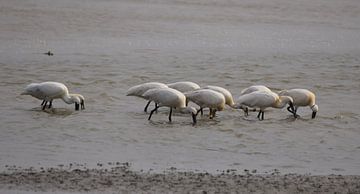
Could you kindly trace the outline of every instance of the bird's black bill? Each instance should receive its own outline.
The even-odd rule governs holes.
[[[197,114],[192,113],[193,124],[194,126],[197,122],[197,118],[196,120]]]
[[[290,103],[289,106],[288,111],[292,113],[294,116],[294,118],[297,118],[297,116],[296,112],[292,103]],[[290,111],[289,109],[290,107]]]
[[[78,111],[80,106],[78,103],[75,103],[75,110]]]
[[[316,116],[316,113],[318,112],[312,112],[312,118],[313,120]]]

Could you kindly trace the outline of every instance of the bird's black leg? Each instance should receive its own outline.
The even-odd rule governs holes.
[[[41,104],[41,106],[45,104],[44,103],[47,101],[43,100]]]
[[[75,103],[75,110],[78,111],[80,106],[80,104],[79,103]]]
[[[210,107],[209,109],[209,118],[212,119],[212,113],[213,111]]]
[[[172,111],[172,107],[170,107],[169,119],[170,123],[172,120],[171,119]]]
[[[260,109],[259,112],[257,116],[258,119],[261,120],[260,117],[262,111]]]
[[[248,107],[245,107],[245,109],[243,109],[245,116],[246,116],[250,115],[248,113]]]
[[[47,102],[46,100],[42,107],[42,110],[45,110],[47,103]]]
[[[294,111],[296,118],[299,117],[301,116],[297,114],[297,111],[298,107],[294,107]]]
[[[154,109],[150,112],[150,114],[148,118],[148,120],[150,120],[152,115],[158,108],[157,104]]]
[[[83,99],[82,101],[81,99],[81,108],[82,110],[85,109],[85,105],[83,104],[85,104]]]
[[[287,106],[287,109],[290,113],[294,114],[293,110],[292,112],[290,105],[288,108]]]
[[[201,115],[203,115],[202,112],[203,112],[201,107],[197,112],[196,114],[197,116],[200,111],[201,113]]]
[[[52,106],[52,99],[51,101],[50,99],[48,108],[51,108]]]
[[[264,111],[262,111],[261,121],[262,120],[264,120]]]
[[[152,101],[148,101],[144,109],[144,112],[147,112],[147,109],[148,107],[151,102]]]

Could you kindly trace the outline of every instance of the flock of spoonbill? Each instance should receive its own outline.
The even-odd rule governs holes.
[[[155,102],[155,108],[150,113],[148,120],[150,120],[153,114],[160,107],[169,107],[170,110],[168,118],[171,123],[173,109],[177,109],[179,112],[191,114],[192,118],[193,124],[197,122],[196,118],[199,112],[203,113],[203,108],[209,108],[209,119],[215,118],[216,112],[224,110],[226,105],[234,109],[242,109],[247,117],[249,108],[253,108],[253,110],[260,109],[257,116],[259,120],[264,120],[264,112],[266,108],[274,108],[281,109],[288,105],[287,110],[296,118],[300,116],[297,113],[298,108],[308,106],[312,111],[312,118],[314,119],[319,109],[315,101],[315,94],[306,89],[295,89],[283,90],[277,93],[262,85],[257,85],[251,86],[242,90],[238,99],[235,102],[230,91],[222,87],[209,85],[201,88],[197,83],[186,81],[167,84],[156,82],[150,82],[137,85],[132,87],[127,90],[126,95],[139,97],[148,101],[143,111],[146,112],[151,102]],[[70,94],[67,87],[63,84],[58,82],[45,82],[41,83],[32,83],[25,87],[24,91],[20,95],[30,95],[43,101],[41,105],[43,110],[52,107],[52,101],[55,99],[62,99],[65,103],[70,104],[75,103],[75,110],[85,109],[85,98],[79,94]],[[197,106],[189,105],[189,101]]]
[[[288,105],[287,109],[295,118],[299,117],[296,110],[301,106],[309,106],[313,112],[312,116],[314,119],[318,111],[318,107],[315,103],[315,96],[311,91],[304,89],[298,89],[284,90],[276,93],[267,87],[262,85],[257,85],[251,86],[242,90],[239,97],[235,102],[230,91],[224,88],[217,86],[210,86],[201,87],[195,83],[186,81],[166,84],[155,82],[151,82],[151,89],[148,82],[131,87],[127,92],[127,96],[135,96],[156,102],[154,110],[152,110],[148,119],[150,120],[153,113],[161,106],[165,106],[170,107],[169,121],[171,121],[172,108],[180,108],[181,112],[192,113],[193,121],[194,125],[196,122],[196,116],[205,108],[209,108],[209,118],[211,119],[215,117],[217,111],[225,110],[225,104],[234,109],[242,109],[247,116],[249,108],[253,108],[253,110],[259,109],[259,112],[257,116],[259,120],[264,120],[264,112],[266,108],[274,108],[281,109]],[[187,104],[192,101],[197,107]]]

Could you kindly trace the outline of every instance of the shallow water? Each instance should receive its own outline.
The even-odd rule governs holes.
[[[16,165],[25,167],[55,166],[61,164],[78,163],[96,167],[96,163],[118,162],[130,162],[135,170],[142,169],[160,171],[173,167],[182,170],[194,170],[214,172],[224,169],[257,169],[261,174],[278,168],[283,173],[290,172],[320,174],[360,174],[360,106],[358,102],[360,93],[360,17],[358,1],[313,1],[289,2],[284,0],[235,2],[231,1],[102,1],[98,0],[54,1],[1,1],[0,22],[0,101],[1,105],[0,122],[0,168],[4,169],[5,165]],[[316,119],[312,120],[310,108],[299,109],[300,119],[293,120],[286,110],[271,110],[265,112],[265,121],[258,121],[254,112],[248,117],[244,117],[242,112],[228,109],[218,113],[214,121],[202,116],[194,128],[191,124],[191,117],[186,115],[174,115],[172,124],[167,121],[167,108],[163,109],[149,121],[143,112],[144,100],[125,96],[126,89],[134,85],[150,81],[168,83],[183,80],[193,81],[201,85],[217,85],[229,89],[236,99],[242,89],[253,84],[264,84],[275,90],[290,88],[306,88],[315,92],[320,110]],[[19,96],[26,84],[48,80],[64,82],[72,92],[84,94],[86,101],[86,110],[75,112],[73,107],[59,100],[54,102],[54,109],[41,112],[40,101],[28,96]],[[54,56],[43,55],[49,50],[54,51]]]

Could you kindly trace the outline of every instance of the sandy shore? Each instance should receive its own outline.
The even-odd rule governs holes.
[[[128,164],[115,164],[111,169],[95,169],[67,167],[32,169],[34,168],[25,169],[14,167],[10,168],[4,172],[0,173],[0,190],[7,191],[16,190],[34,192],[77,192],[126,193],[130,192],[139,193],[360,193],[360,176],[342,175],[335,175],[319,176],[309,175],[287,174],[283,175],[276,171],[266,174],[256,174],[256,172],[245,171],[240,173],[235,171],[229,170],[215,174],[192,172],[179,172],[175,168],[163,173],[143,172],[135,172],[130,169]]]

